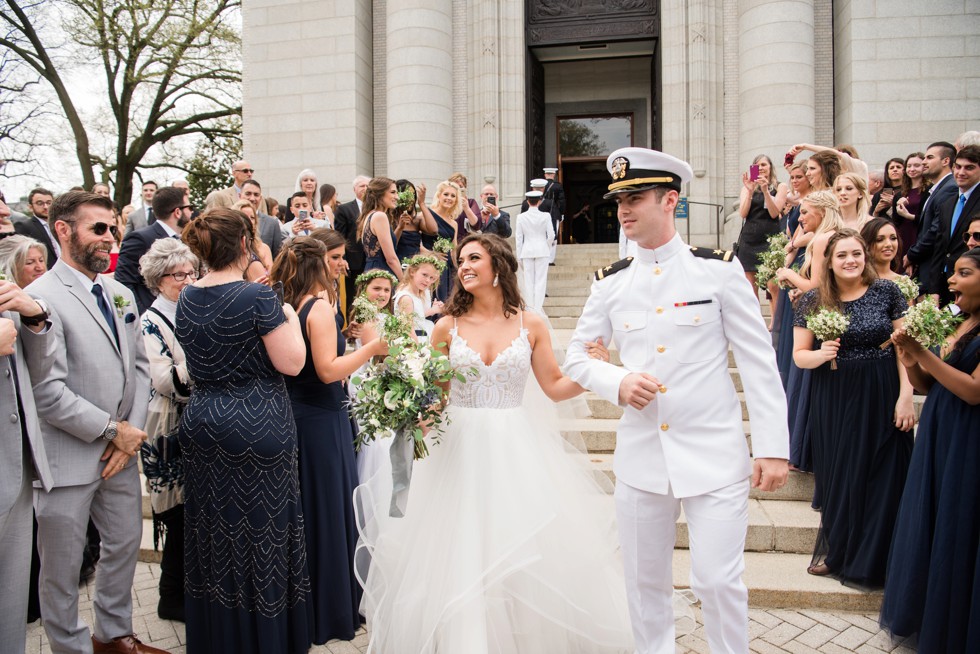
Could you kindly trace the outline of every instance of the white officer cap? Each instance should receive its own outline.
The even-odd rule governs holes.
[[[546,179],[537,178],[530,181],[530,188],[543,188],[548,185]]]
[[[547,167],[542,169],[545,174],[552,174],[557,173],[558,168],[550,167]]]
[[[529,191],[524,194],[528,198],[541,198],[544,194],[540,191]]]
[[[603,199],[608,199],[618,194],[642,191],[661,186],[665,186],[679,192],[682,184],[691,181],[694,172],[689,164],[677,158],[659,151],[636,147],[628,147],[616,150],[607,158],[607,168],[612,180]]]

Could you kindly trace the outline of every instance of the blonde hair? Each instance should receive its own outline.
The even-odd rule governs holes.
[[[843,172],[833,181],[833,187],[835,194],[837,184],[841,179],[845,179],[851,182],[859,192],[859,194],[856,205],[856,212],[858,217],[863,219],[869,215],[870,203],[871,201],[869,196],[867,183],[863,176],[852,172]]]
[[[440,204],[439,198],[444,190],[451,187],[456,193],[456,204],[451,212],[450,219],[455,219],[462,211],[462,194],[460,186],[452,181],[446,180],[439,183],[436,189],[433,201],[430,206],[431,210],[436,211]]]
[[[821,210],[823,216],[820,224],[813,232],[814,236],[805,248],[805,262],[801,269],[801,275],[808,278],[813,258],[813,248],[818,236],[823,233],[840,231],[844,226],[843,217],[840,212],[839,203],[834,193],[826,190],[812,191],[800,202],[809,204],[813,208]]]
[[[244,215],[254,226],[254,237],[253,239],[255,243],[264,243],[261,238],[259,231],[259,225],[258,212],[252,204],[246,200],[240,200],[234,204],[231,208],[236,211]],[[250,209],[254,215],[254,219],[248,217],[244,210],[245,209]]]

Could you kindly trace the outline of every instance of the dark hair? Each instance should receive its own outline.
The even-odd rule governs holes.
[[[244,189],[244,187],[250,185],[255,185],[261,192],[261,184],[257,181],[253,179],[248,179],[243,182],[240,186],[241,189]]]
[[[392,229],[394,229],[395,219],[392,212],[383,206],[382,201],[384,196],[395,182],[391,179],[386,177],[376,177],[369,180],[364,196],[362,210],[358,219],[356,235],[358,242],[362,238],[366,224],[373,213],[378,212],[385,213]]]
[[[895,226],[890,220],[882,217],[877,217],[871,219],[863,225],[860,231],[860,235],[862,239],[866,244],[869,255],[877,240],[878,233],[885,225]],[[899,272],[899,260],[902,249],[902,245],[901,236],[895,228],[896,235],[898,239],[896,251],[896,255],[892,260],[890,264],[890,269],[894,272]]]
[[[184,205],[185,192],[181,189],[173,187],[165,187],[158,190],[155,194],[151,202],[154,214],[159,218],[164,218],[169,217],[174,210]]]
[[[182,232],[182,239],[192,251],[202,261],[212,270],[221,270],[242,259],[244,252],[241,246],[241,239],[245,237],[247,249],[251,250],[254,233],[250,220],[243,214],[232,209],[222,208],[214,208],[206,211],[187,225]]]
[[[978,324],[970,330],[962,335],[957,341],[950,354],[956,353],[960,353],[965,350],[969,343],[980,334],[980,324]],[[976,268],[980,269],[980,246],[961,254],[959,258],[969,259]],[[976,358],[980,361],[980,352]]]
[[[969,145],[962,148],[956,153],[955,160],[963,159],[972,163],[980,165],[980,146],[976,145]]]
[[[833,234],[828,241],[825,251],[824,270],[820,280],[818,288],[819,306],[839,311],[841,307],[840,290],[835,276],[832,269],[832,263],[834,248],[840,241],[850,238],[855,239],[862,247],[865,259],[865,264],[862,273],[862,283],[867,286],[871,285],[877,277],[875,270],[871,262],[867,244],[858,232],[850,228],[844,228]]]
[[[391,281],[389,277],[385,276],[383,277],[373,277],[369,279],[360,281],[356,284],[355,291],[355,298],[363,295],[366,291],[367,287],[377,279],[383,279],[389,282],[391,286],[391,291],[388,302],[382,310],[388,313],[394,313],[394,297],[397,284]]]
[[[955,146],[945,141],[938,141],[930,144],[927,148],[927,150],[935,147],[941,149],[940,158],[949,158],[949,165],[952,166],[952,164],[955,159],[957,152]]]
[[[453,254],[458,264],[463,248],[471,243],[478,243],[490,256],[491,266],[498,279],[498,283],[503,296],[503,311],[505,318],[525,309],[525,304],[520,294],[517,278],[518,262],[508,242],[495,234],[471,234],[460,242]],[[444,310],[446,314],[455,317],[462,316],[471,309],[474,297],[457,282]]]
[[[890,158],[886,163],[884,167],[884,186],[891,187],[891,181],[888,175],[888,169],[891,163],[896,162],[902,165],[903,171],[903,180],[904,176],[905,161],[900,158]]]
[[[336,196],[336,189],[332,184],[325,183],[320,186],[320,198],[321,206],[325,205]]]
[[[908,197],[912,189],[912,181],[908,174],[908,161],[912,158],[917,158],[924,159],[925,154],[921,152],[913,152],[906,156],[904,163],[905,169],[903,173],[903,178],[901,188],[901,192],[903,196]],[[929,188],[929,184],[924,178],[920,177],[920,188],[923,193]]]
[[[275,260],[270,272],[270,277],[273,281],[282,282],[284,300],[298,310],[300,302],[305,295],[318,293],[332,287],[324,261],[327,249],[323,242],[310,236],[301,236],[289,240],[282,248]]]
[[[311,231],[309,237],[315,239],[320,242],[325,246],[325,254],[340,247],[346,247],[347,241],[343,234],[329,227],[321,227]],[[326,270],[327,278],[330,282],[326,288],[330,301],[335,302],[338,296],[337,280],[330,277],[330,271]]]
[[[53,227],[54,223],[59,220],[70,224],[77,218],[76,213],[83,206],[94,206],[112,211],[112,203],[110,199],[103,196],[85,191],[68,191],[55,198],[49,210],[49,224]]]
[[[28,204],[32,204],[34,195],[45,195],[49,196],[54,197],[54,194],[49,190],[42,187],[38,187],[31,190],[28,195]]]
[[[841,159],[837,152],[829,150],[825,150],[814,153],[809,159],[821,167],[823,181],[826,186],[825,188],[833,189],[835,180],[841,174]],[[823,189],[814,189],[818,191]]]
[[[146,180],[141,183],[141,189],[144,187],[148,185],[152,185],[159,190],[159,186],[155,181],[151,180]]]
[[[291,211],[292,208],[292,200],[296,198],[301,198],[309,200],[309,198],[306,193],[302,191],[299,191],[292,194],[289,198],[287,202],[288,205]]]

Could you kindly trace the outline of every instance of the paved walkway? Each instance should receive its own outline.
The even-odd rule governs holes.
[[[884,652],[911,654],[915,649],[900,645],[892,645],[877,624],[877,615],[840,612],[824,612],[805,610],[751,609],[750,614],[750,649],[759,654],[775,654],[787,652],[794,654],[841,654],[853,652],[859,654],[878,654]],[[183,624],[158,619],[156,612],[159,565],[140,562],[137,567],[134,585],[134,628],[138,637],[145,643],[168,650],[175,654],[185,654]],[[311,649],[311,654],[359,654],[367,651],[368,635],[363,629],[352,642],[335,641]],[[695,631],[678,639],[677,654],[710,654],[702,628],[700,609],[695,609],[699,625]],[[26,654],[51,654],[42,625],[38,622],[28,626]],[[85,621],[91,625],[93,619],[92,604],[93,583],[80,589],[80,610]]]

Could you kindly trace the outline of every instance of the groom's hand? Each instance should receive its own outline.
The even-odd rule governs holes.
[[[655,397],[660,390],[662,386],[660,381],[647,373],[630,373],[621,382],[619,390],[619,405],[628,405],[638,410],[644,409]]]
[[[788,461],[784,459],[766,458],[754,459],[753,466],[753,472],[751,482],[752,488],[758,488],[763,491],[773,491],[777,490],[785,485],[788,477],[789,468]]]

